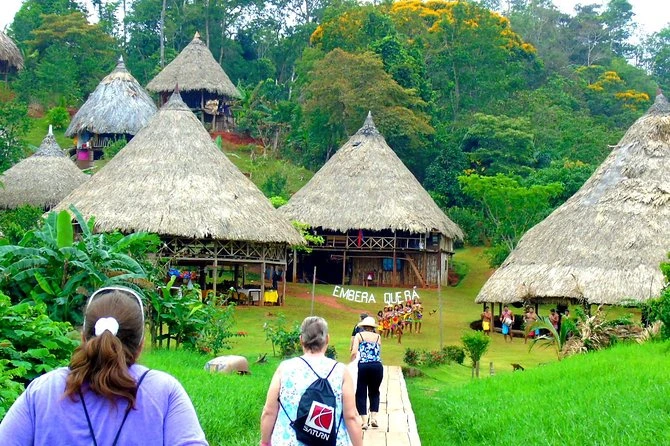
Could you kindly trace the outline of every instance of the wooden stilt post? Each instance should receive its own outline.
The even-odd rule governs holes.
[[[396,251],[397,235],[395,231],[394,232],[393,252],[393,256],[392,277],[392,287],[396,287],[396,275],[397,271],[396,266]]]
[[[217,293],[218,273],[218,258],[214,258],[213,282],[213,287],[214,299],[216,302],[217,298]]]
[[[346,275],[346,251],[347,250],[343,251],[343,258],[342,275],[342,279],[341,283],[343,287],[345,285]]]
[[[294,284],[297,283],[297,261],[298,261],[297,257],[297,253],[296,249],[293,249],[293,263],[292,280]]]
[[[283,286],[281,301],[281,306],[284,306],[286,297],[286,282],[287,266],[285,263],[284,268],[284,270],[282,276],[282,288]]]
[[[203,125],[203,127],[205,122],[204,113],[204,91],[201,91],[201,101],[200,106],[201,118],[201,122]]]

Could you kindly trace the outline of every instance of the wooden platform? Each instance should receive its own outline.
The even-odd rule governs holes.
[[[364,446],[421,446],[414,415],[408,395],[404,378],[399,366],[384,366],[384,376],[381,386],[380,406],[377,418],[379,428],[370,428],[364,431]]]

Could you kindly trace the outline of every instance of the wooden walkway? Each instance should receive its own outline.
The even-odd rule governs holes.
[[[379,428],[370,427],[364,431],[364,446],[421,446],[414,415],[408,395],[404,378],[399,366],[384,366],[384,376],[381,386],[380,406],[377,418]]]

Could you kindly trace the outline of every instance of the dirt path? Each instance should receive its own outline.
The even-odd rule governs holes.
[[[330,296],[315,294],[315,300],[316,303],[340,310],[355,314],[360,312],[343,304],[338,300]],[[311,301],[311,292],[303,287],[292,286],[292,284],[287,284],[286,290],[286,294],[292,298],[296,298]]]

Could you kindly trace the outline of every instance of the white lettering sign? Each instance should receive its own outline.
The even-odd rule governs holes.
[[[376,300],[373,293],[371,292],[349,289],[336,285],[333,290],[332,296],[354,302],[363,303],[371,303],[376,304]]]
[[[371,292],[364,291],[345,288],[339,285],[335,285],[331,296],[335,297],[353,302],[362,303],[369,303],[376,304],[376,300],[374,294]],[[384,292],[384,303],[387,305],[391,305],[403,303],[420,297],[415,287],[414,289],[391,292]]]

